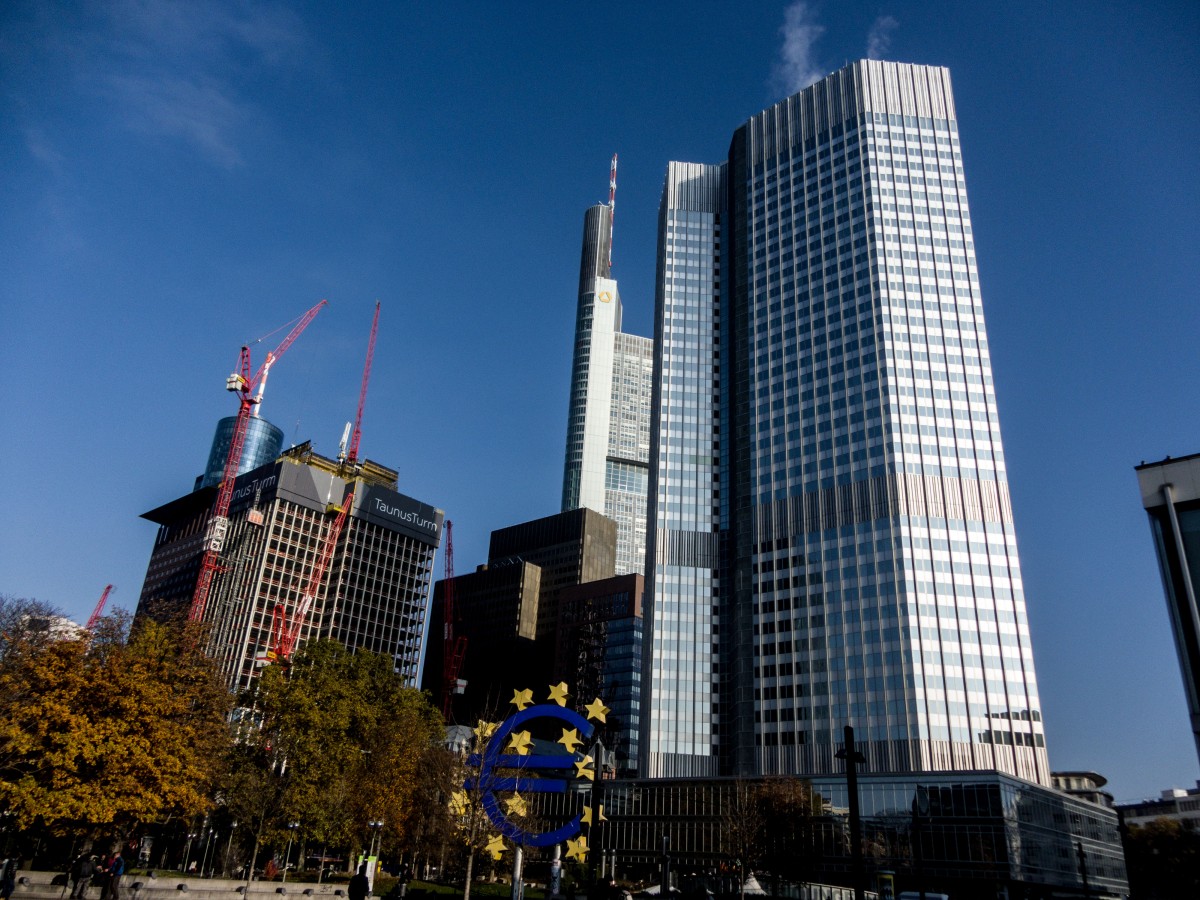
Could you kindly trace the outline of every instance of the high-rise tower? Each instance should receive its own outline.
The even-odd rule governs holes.
[[[996,408],[949,72],[942,68],[861,60],[754,117],[734,133],[726,164],[670,164],[660,210],[650,497],[651,538],[642,750],[649,775],[834,772],[844,724],[852,724],[871,771],[999,770],[1049,785],[1049,771]]]
[[[588,209],[585,215],[563,486],[562,511],[585,507],[611,517],[618,523],[617,574],[643,572],[646,537],[647,468],[649,451],[649,417],[653,361],[651,340],[622,332],[622,309],[616,281],[611,278],[612,205],[600,203]]]

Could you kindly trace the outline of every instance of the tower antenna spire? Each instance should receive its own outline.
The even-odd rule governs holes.
[[[618,156],[615,152],[611,161],[610,173],[609,198],[608,204],[610,208],[610,238],[608,248],[608,266],[611,271],[612,264],[613,225],[615,218],[615,200]]]

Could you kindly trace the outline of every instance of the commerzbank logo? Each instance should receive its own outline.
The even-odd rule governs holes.
[[[609,303],[612,299],[612,292],[605,290],[607,291],[601,291],[598,296],[599,300],[604,303]]]

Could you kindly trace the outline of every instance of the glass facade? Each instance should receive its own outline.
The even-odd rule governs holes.
[[[830,773],[844,724],[854,724],[871,771],[998,770],[1048,785],[1049,772],[1002,450],[949,73],[939,68],[862,60],[752,118],[734,134],[726,167],[670,165],[661,216],[655,411],[657,463],[650,465],[658,538],[651,600],[650,727],[683,732],[648,736],[649,774],[745,773]],[[713,182],[698,210],[687,200],[702,172]],[[685,670],[691,704],[680,697]]]
[[[946,892],[957,900],[1084,895],[1078,853],[1084,852],[1091,896],[1120,897],[1129,891],[1115,811],[995,771],[897,776],[859,775],[859,797],[865,871],[870,888],[882,873],[893,873],[896,891]],[[763,815],[762,796],[790,782],[812,797],[809,814],[793,817],[785,858],[774,863],[806,883],[850,884],[849,799],[845,777],[798,779],[619,780],[602,785],[606,823],[603,833],[590,836],[591,853],[608,854],[621,878],[656,880],[665,835],[668,839],[673,869],[682,882],[689,873],[728,871],[729,862],[747,849],[738,847],[733,809],[744,809],[747,816]],[[780,888],[766,858],[750,863],[767,889]],[[582,801],[568,794],[546,801],[570,810]]]
[[[719,501],[717,486],[721,403],[715,394],[721,384],[719,364],[722,166],[670,163],[660,209],[654,352],[654,391],[651,414],[650,518],[653,523],[648,547],[647,646],[643,684],[650,686],[651,706],[642,719],[643,773],[650,775],[713,775],[719,773],[714,712],[716,666],[712,650],[716,636],[718,521],[713,505]]]
[[[563,512],[586,506],[617,521],[617,574],[643,573],[646,546],[650,400],[652,391],[652,341],[621,332],[622,308],[616,281],[610,278],[609,254],[612,210],[600,203],[588,210],[585,216],[563,488]]]

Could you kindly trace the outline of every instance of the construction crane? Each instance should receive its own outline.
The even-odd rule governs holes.
[[[108,584],[104,589],[101,596],[89,618],[86,625],[87,632],[94,632],[103,613],[108,598],[114,587],[112,584]]]
[[[610,219],[610,231],[608,249],[608,266],[611,271],[612,265],[612,254],[613,232],[615,217],[615,197],[617,182],[617,169],[618,157],[615,152],[611,160],[610,174],[610,191],[609,195]]]
[[[325,537],[316,563],[310,572],[309,577],[290,619],[286,615],[283,603],[275,603],[272,614],[272,628],[270,642],[265,661],[271,662],[278,661],[287,665],[323,581],[324,576],[354,501],[353,489],[346,496],[340,508],[330,506],[327,511],[337,511],[337,515]]]
[[[361,427],[376,339],[381,304],[377,301],[374,314],[364,366],[357,412],[346,462],[351,465],[357,463],[361,434]]]
[[[251,377],[251,361],[249,347],[243,346],[240,351],[239,370],[228,377],[225,388],[238,396],[239,407],[222,478],[205,534],[200,571],[189,613],[189,621],[198,622],[203,620],[214,575],[220,570],[219,559],[229,524],[228,515],[235,480],[240,466],[249,420],[262,400],[264,387],[271,367],[281,357],[327,302],[323,299],[303,315],[275,351],[271,352],[257,372]]]
[[[444,527],[446,541],[445,564],[445,575],[443,597],[444,616],[443,673],[443,714],[448,724],[452,718],[452,699],[454,695],[463,691],[466,685],[459,680],[467,645],[467,636],[455,636],[454,581],[453,526],[451,520],[446,520]]]

